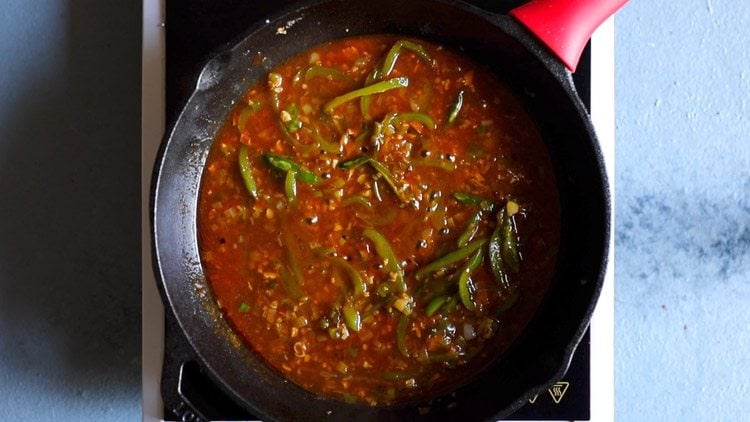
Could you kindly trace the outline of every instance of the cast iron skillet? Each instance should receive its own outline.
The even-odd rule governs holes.
[[[460,418],[480,419],[503,418],[562,376],[588,323],[603,282],[609,238],[610,200],[602,157],[588,114],[575,92],[568,69],[518,21],[539,20],[539,9],[515,9],[515,18],[490,14],[462,2],[445,0],[328,0],[302,2],[270,19],[252,26],[243,41],[212,59],[201,72],[196,89],[161,146],[155,169],[152,193],[152,217],[154,264],[163,297],[212,379],[240,405],[264,420],[373,419]],[[536,120],[553,161],[560,194],[562,216],[561,241],[558,263],[551,287],[534,319],[507,352],[465,386],[428,402],[410,403],[393,407],[371,407],[322,399],[285,380],[244,346],[220,314],[203,273],[197,247],[196,208],[201,174],[213,138],[238,98],[256,81],[266,77],[267,71],[297,53],[329,40],[358,35],[382,33],[418,37],[462,51],[510,85]],[[558,51],[560,58],[573,69],[583,46],[577,48],[550,47]],[[588,3],[610,3],[610,11],[600,12],[594,27],[626,0],[592,0]]]

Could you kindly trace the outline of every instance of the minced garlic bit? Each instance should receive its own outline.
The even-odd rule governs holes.
[[[512,216],[518,212],[520,208],[518,204],[515,202],[511,200],[509,200],[506,205],[506,211],[508,214],[508,216]]]
[[[413,298],[405,294],[399,298],[394,301],[392,306],[403,314],[409,316],[412,312],[414,307],[413,304]]]
[[[295,354],[296,357],[301,358],[305,357],[307,349],[307,346],[305,342],[301,341],[296,341],[293,346],[293,350]]]
[[[269,73],[268,78],[269,87],[270,87],[272,91],[277,92],[277,93],[282,91],[281,87],[283,79],[283,78],[280,74],[271,72],[273,73]]]

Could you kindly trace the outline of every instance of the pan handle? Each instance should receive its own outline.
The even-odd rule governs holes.
[[[510,11],[510,15],[517,19],[537,37],[574,73],[582,52],[595,29],[625,4],[629,0],[533,0]]]

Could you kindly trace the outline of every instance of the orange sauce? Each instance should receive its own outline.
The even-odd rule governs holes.
[[[389,74],[383,70],[389,51],[399,39],[386,35],[337,40],[306,51],[273,70],[265,80],[250,88],[221,129],[212,146],[201,182],[198,223],[201,259],[214,296],[230,323],[250,348],[291,381],[318,394],[343,400],[388,405],[456,385],[503,351],[529,322],[552,277],[559,243],[559,203],[551,163],[537,129],[509,88],[463,56],[419,39],[403,44]],[[341,95],[396,78],[408,78],[408,84],[329,106]],[[480,245],[465,257],[435,271],[424,270],[432,263],[467,246]],[[238,166],[240,150],[245,147],[255,192],[252,196]],[[274,157],[293,162],[297,169],[281,168],[273,163]],[[496,246],[516,248],[490,258],[492,241]],[[463,194],[483,202],[474,204],[457,199]],[[376,243],[374,232],[385,240],[387,251]],[[346,169],[358,158],[365,163]]]

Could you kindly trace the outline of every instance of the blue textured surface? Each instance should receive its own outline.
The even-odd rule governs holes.
[[[139,101],[140,7],[117,1],[5,0],[0,8],[0,302],[0,420],[136,420],[140,418],[139,383],[140,294],[139,231]],[[746,46],[750,11],[745,0],[633,1],[623,9],[617,19],[616,332],[616,416],[621,421],[739,420],[745,417],[750,391],[750,196],[750,159],[748,105],[750,53]]]
[[[68,420],[131,421],[140,419],[140,67],[140,5],[113,1],[51,1],[4,0],[0,6],[0,234],[0,421]]]
[[[750,190],[750,158],[748,106],[750,87],[750,53],[747,42],[750,8],[745,0],[688,0],[682,1],[631,1],[617,17],[616,56],[617,123],[616,176],[616,414],[619,421],[667,421],[746,420],[750,389]]]

